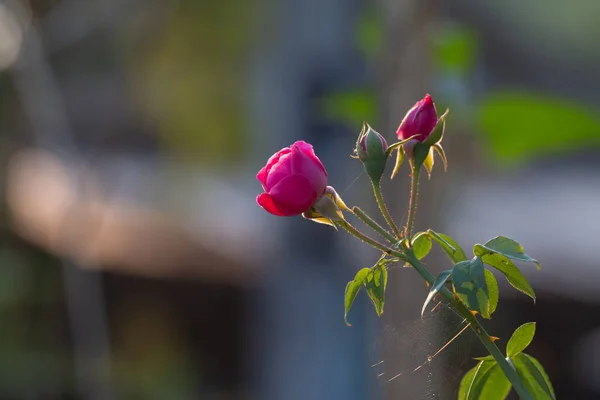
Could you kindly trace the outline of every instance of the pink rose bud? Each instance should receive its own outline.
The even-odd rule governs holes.
[[[323,165],[314,152],[312,145],[302,141],[297,141],[291,147],[282,149],[273,155],[258,173],[257,178],[261,183],[265,192],[257,196],[256,200],[258,204],[270,213],[279,216],[289,216],[298,215],[310,209],[325,192],[327,185],[327,173]]]
[[[430,95],[426,94],[424,98],[416,103],[407,113],[399,126],[397,130],[397,135],[398,139],[403,140],[410,138],[411,136],[418,135],[414,139],[420,142],[425,141],[437,125],[438,119],[436,108]]]

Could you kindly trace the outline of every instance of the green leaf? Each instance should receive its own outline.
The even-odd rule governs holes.
[[[502,400],[506,398],[511,388],[511,384],[505,376],[501,369],[495,361],[481,361],[478,365],[466,374],[460,384],[458,398],[460,400],[478,400],[482,399],[489,400]]]
[[[486,248],[492,251],[503,255],[510,259],[520,261],[534,263],[537,265],[538,271],[541,267],[540,263],[536,260],[525,254],[522,245],[510,238],[501,236],[499,236],[492,239],[485,243],[482,247]]]
[[[497,281],[495,277],[491,271],[485,269],[485,279],[488,290],[489,296],[489,312],[491,316],[496,310],[499,299],[499,291]]]
[[[522,353],[521,354],[527,357],[535,366],[541,374],[550,392],[555,399],[556,396],[553,387],[549,378],[546,372],[538,360],[528,354]]]
[[[477,381],[477,378],[473,383],[471,391],[473,393],[471,398],[471,392],[469,395],[469,399],[478,400],[504,400],[508,395],[511,389],[511,384],[500,367],[494,360],[492,368],[488,370],[481,380]]]
[[[387,270],[385,266],[378,264],[373,267],[367,275],[365,286],[368,294],[375,308],[377,315],[381,316],[383,312],[385,301],[385,291],[387,284]]]
[[[478,364],[467,372],[462,379],[460,385],[459,384],[458,400],[466,400],[469,390],[471,386],[476,373],[481,364],[482,363],[478,363]]]
[[[347,325],[350,326],[352,325],[347,321],[347,315],[361,287],[365,284],[367,276],[371,271],[370,268],[363,268],[357,272],[354,279],[347,284],[345,292],[345,309],[344,320]]]
[[[541,365],[532,361],[531,357],[523,353],[519,353],[514,357],[508,359],[512,361],[516,371],[521,378],[525,386],[532,396],[537,400],[548,399],[555,400],[555,395],[550,383],[543,369],[540,370]]]
[[[467,260],[467,258],[462,248],[453,239],[446,235],[441,233],[437,233],[430,229],[427,232],[432,238],[434,240],[441,246],[444,251],[452,261],[455,264],[462,261]]]
[[[420,232],[413,238],[412,245],[413,250],[416,257],[420,260],[426,256],[430,251],[432,247],[431,237],[425,232]]]
[[[443,271],[437,276],[432,285],[429,293],[423,305],[422,309],[421,316],[423,316],[427,305],[444,285],[452,274],[452,270]]]
[[[463,261],[455,265],[452,271],[452,279],[454,290],[460,299],[467,307],[480,313],[483,318],[490,319],[490,310],[489,293],[486,282],[485,271],[482,261],[479,257],[476,257],[469,261]]]
[[[531,297],[535,301],[536,297],[534,291],[525,277],[517,267],[505,256],[501,254],[492,252],[488,249],[477,243],[474,247],[474,254],[482,259],[483,262],[497,269],[504,274],[510,284],[516,289]]]
[[[489,355],[488,356],[482,357],[474,357],[475,360],[484,361],[493,361],[495,360],[493,356]]]
[[[513,357],[520,353],[530,344],[533,339],[535,333],[536,323],[534,322],[530,322],[522,325],[515,330],[508,342],[506,351],[507,357]]]

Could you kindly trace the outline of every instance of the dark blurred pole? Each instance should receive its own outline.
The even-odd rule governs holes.
[[[74,347],[77,390],[82,399],[95,399],[102,400],[114,398],[110,382],[110,357],[107,319],[104,298],[101,273],[90,269],[84,270],[72,260],[64,259],[63,269],[67,311]],[[81,156],[77,151],[66,113],[63,104],[58,84],[46,59],[43,47],[35,26],[26,26],[23,20],[23,42],[20,56],[12,71],[15,87],[25,112],[33,129],[35,144],[59,156],[76,159]],[[16,14],[25,15],[26,11],[18,8],[18,2],[10,3],[15,9]]]
[[[357,301],[352,310],[353,327],[346,327],[343,320],[343,298],[346,284],[363,265],[357,265],[345,244],[342,231],[337,233],[331,228],[297,218],[280,220],[284,227],[282,241],[272,246],[282,246],[278,257],[271,261],[276,264],[266,280],[265,298],[253,314],[263,317],[255,357],[259,363],[259,371],[255,371],[260,384],[259,400],[327,400],[336,399],[353,400],[376,399],[369,373],[370,366],[367,348],[374,342],[375,321],[365,319],[366,301]],[[342,192],[351,180],[346,171],[356,134],[339,124],[325,122],[317,101],[338,91],[365,84],[364,64],[356,50],[356,26],[360,11],[360,2],[352,0],[282,0],[276,4],[277,11],[268,16],[277,30],[268,34],[268,42],[258,55],[252,92],[262,136],[254,153],[263,158],[262,163],[275,151],[297,140],[311,141],[328,170],[330,183]]]

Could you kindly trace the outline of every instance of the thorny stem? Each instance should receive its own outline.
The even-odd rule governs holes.
[[[372,181],[372,185],[375,198],[379,208],[387,223],[392,230],[397,241],[402,237],[399,230],[392,218],[387,208],[382,195],[380,183]]]
[[[524,385],[523,382],[515,370],[504,357],[487,332],[478,320],[460,300],[456,299],[451,291],[444,287],[438,292],[454,306],[461,316],[465,318],[476,335],[493,357],[511,383],[514,389],[523,400],[534,400]],[[350,224],[344,221],[335,221],[344,229],[354,236],[388,255],[394,256],[407,262],[431,285],[434,283],[435,278],[431,273],[416,257],[411,249],[406,253],[389,248],[363,234]]]
[[[371,228],[385,238],[392,244],[396,243],[397,239],[386,230],[361,209],[356,206],[352,208],[353,213],[362,221]]]
[[[527,390],[518,374],[505,358],[481,324],[477,319],[460,300],[456,299],[451,291],[444,287],[439,291],[456,309],[469,323],[472,329],[503,371],[505,375],[521,398],[521,399],[534,400]],[[408,261],[423,278],[431,285],[435,278],[419,260],[415,256],[411,249],[407,255]],[[391,255],[395,255],[393,251]]]
[[[392,255],[405,261],[409,261],[408,260],[407,256],[400,252],[394,250],[380,243],[364,234],[357,229],[349,223],[345,221],[340,220],[335,222],[353,236],[377,249],[388,255]]]
[[[420,167],[416,168],[412,167],[412,175],[410,192],[409,209],[407,223],[405,229],[405,237],[410,241],[412,233],[417,204],[418,190],[419,181]]]

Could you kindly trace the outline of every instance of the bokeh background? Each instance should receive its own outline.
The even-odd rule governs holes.
[[[348,156],[364,119],[391,140],[404,112],[426,93],[433,95],[439,109],[452,108],[445,140],[450,169],[445,174],[438,164],[431,179],[423,183],[417,225],[450,234],[466,248],[499,235],[514,237],[544,266],[541,271],[522,266],[538,295],[536,304],[502,283],[500,304],[489,330],[505,342],[514,328],[526,321],[538,321],[537,334],[529,351],[543,363],[561,399],[600,399],[600,273],[597,226],[600,216],[600,3],[595,0],[505,0],[501,2],[408,0],[1,0],[0,5],[0,189],[0,399],[183,399],[350,400],[455,398],[460,376],[475,363],[468,357],[486,354],[466,333],[443,354],[414,373],[432,352],[432,337],[444,339],[460,326],[456,317],[418,318],[427,289],[415,273],[402,267],[391,271],[385,315],[378,320],[365,295],[358,296],[349,317],[353,327],[344,326],[343,290],[356,271],[374,262],[377,255],[334,230],[295,218],[280,219],[266,213],[254,203],[260,187],[254,176],[272,153],[300,138],[313,143],[329,172],[330,182],[349,204],[375,210],[361,165]],[[407,200],[408,169],[396,181],[383,183],[396,219],[402,220]],[[427,260],[434,273],[448,268],[438,251]],[[385,359],[385,374],[370,366]]]

